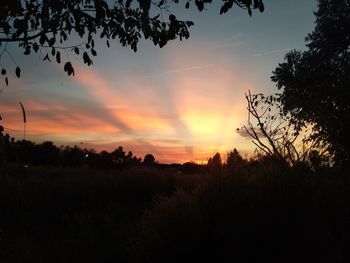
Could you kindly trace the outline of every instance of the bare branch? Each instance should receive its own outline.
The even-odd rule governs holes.
[[[245,95],[247,103],[248,119],[247,124],[242,126],[247,134],[251,137],[254,145],[265,154],[276,158],[280,160],[284,160],[293,165],[300,162],[310,162],[310,153],[319,153],[319,156],[329,153],[329,149],[326,144],[322,145],[309,137],[302,140],[299,139],[302,132],[306,136],[306,132],[295,126],[290,120],[289,116],[282,114],[279,100],[277,95],[265,97],[263,94],[253,94],[249,91]]]

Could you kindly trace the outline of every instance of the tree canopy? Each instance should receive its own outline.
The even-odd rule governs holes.
[[[292,122],[300,127],[307,124],[313,125],[313,139],[328,141],[331,145],[331,149],[337,160],[350,161],[350,94],[349,90],[350,76],[350,0],[319,0],[316,14],[316,25],[314,31],[306,37],[306,51],[300,51],[294,50],[286,54],[285,61],[278,66],[273,73],[272,79],[282,91],[280,98],[285,114],[291,114]]]
[[[151,154],[146,154],[143,161],[143,164],[147,166],[153,166],[155,163],[155,157]]]
[[[44,60],[62,62],[62,50],[67,58],[64,65],[64,71],[69,75],[74,75],[74,69],[66,51],[71,51],[82,57],[83,62],[88,65],[92,64],[91,55],[96,57],[95,38],[105,39],[108,48],[111,41],[115,40],[124,46],[128,46],[136,52],[138,43],[141,38],[151,40],[155,46],[164,47],[170,40],[179,39],[187,39],[189,35],[189,29],[194,23],[188,20],[179,20],[173,13],[170,7],[174,4],[179,4],[179,0],[160,0],[156,1],[146,0],[117,0],[111,1],[98,0],[3,0],[0,7],[0,47],[2,47],[0,55],[0,63],[2,55],[7,54],[14,60],[6,48],[8,43],[17,42],[24,55],[28,55],[34,52],[43,54]],[[264,8],[262,0],[222,0],[220,14],[225,13],[235,6],[246,9],[251,16],[253,9],[258,9],[262,12]],[[193,6],[202,12],[213,0],[187,0],[181,1],[186,9]],[[4,76],[6,84],[8,84],[7,69],[3,64],[1,72]],[[81,43],[72,43],[73,32],[81,38]],[[21,68],[17,65],[15,73],[19,78],[21,74]]]

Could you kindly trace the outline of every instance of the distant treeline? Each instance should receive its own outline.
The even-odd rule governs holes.
[[[103,151],[97,152],[93,149],[88,149],[77,146],[56,146],[52,141],[46,141],[42,143],[37,143],[26,140],[16,140],[8,134],[4,134],[3,131],[0,131],[0,164],[5,162],[38,165],[65,166],[79,166],[85,164],[98,167],[126,167],[142,165],[152,165],[155,163],[155,159],[152,154],[147,154],[143,159],[134,155],[131,151],[126,153],[121,145],[112,152]]]
[[[0,163],[20,163],[25,165],[64,166],[76,166],[87,165],[100,168],[106,168],[117,167],[121,168],[138,166],[142,165],[149,166],[155,165],[155,158],[150,154],[145,155],[143,159],[134,155],[131,151],[126,153],[121,145],[112,152],[103,151],[97,152],[93,149],[80,148],[79,146],[56,146],[52,141],[46,141],[42,143],[37,143],[26,140],[19,140],[17,141],[8,134],[0,133]]]
[[[135,156],[131,151],[126,152],[122,146],[117,147],[114,151],[110,152],[105,151],[97,152],[93,149],[88,149],[77,146],[56,146],[53,142],[49,141],[38,143],[26,140],[16,140],[8,134],[4,134],[0,131],[0,163],[11,163],[24,165],[45,166],[63,166],[72,167],[86,165],[90,167],[101,168],[115,168],[120,169],[144,166],[157,168],[171,170],[183,173],[193,173],[214,172],[223,167],[226,167],[234,169],[248,163],[248,161],[242,158],[236,149],[228,153],[226,162],[223,162],[219,153],[208,159],[208,163],[204,165],[189,161],[182,164],[175,163],[171,164],[165,164],[157,162],[155,158],[152,154],[146,154],[143,158]]]

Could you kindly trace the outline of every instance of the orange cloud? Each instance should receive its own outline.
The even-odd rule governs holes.
[[[132,91],[125,93],[120,91],[121,88],[117,86],[113,86],[106,81],[101,74],[95,71],[87,70],[81,67],[79,68],[76,80],[85,87],[86,87],[88,91],[94,98],[98,100],[109,113],[121,126],[126,127],[126,132],[131,135],[131,134],[141,132],[162,131],[167,133],[171,132],[171,128],[167,123],[167,121],[159,117],[157,110],[153,105],[148,104],[143,100],[144,96],[137,98],[138,94],[133,91],[138,90],[142,90],[146,88],[144,86],[132,87]],[[142,84],[147,86],[147,82]]]

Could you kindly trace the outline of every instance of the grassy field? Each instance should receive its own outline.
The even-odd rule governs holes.
[[[255,162],[233,170],[223,168],[200,174],[184,174],[163,169],[141,167],[121,170],[101,170],[84,167],[67,168],[49,167],[24,167],[16,165],[2,165],[0,175],[0,262],[170,262],[211,260],[217,262],[349,262],[350,258],[350,182],[346,173],[329,169],[314,172],[304,167],[290,168],[271,163]]]

